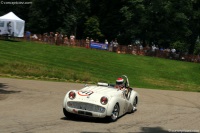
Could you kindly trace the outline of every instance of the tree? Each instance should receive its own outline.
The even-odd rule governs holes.
[[[200,12],[199,7],[200,9],[200,4],[199,0],[194,0],[190,1],[186,0],[163,0],[161,1],[157,0],[151,1],[153,0],[128,0],[126,4],[122,6],[121,12],[124,18],[122,22],[122,26],[123,26],[125,30],[122,34],[133,40],[138,39],[142,40],[145,45],[146,42],[150,43],[153,42],[161,46],[168,47],[173,44],[183,45],[178,47],[185,47],[189,48],[190,53],[193,53],[195,45],[196,40],[200,30],[199,26]]]
[[[192,54],[193,54],[195,50],[195,46],[199,46],[197,45],[195,45],[199,35],[200,35],[200,1],[198,0],[192,0],[191,3],[192,9],[190,13],[191,15],[189,19],[189,29],[191,30],[192,34],[190,34],[187,38],[187,42],[189,45],[189,53]]]
[[[121,26],[122,16],[121,18],[120,10],[122,7],[124,2],[121,0],[101,0],[101,2],[99,4],[99,11],[98,15],[100,22],[100,28],[102,32],[104,35],[105,39],[108,39],[109,41],[113,40],[119,36],[120,35],[122,30],[123,30]],[[121,42],[120,41],[119,37],[118,40],[120,43],[120,44],[124,44],[124,42]]]
[[[43,33],[51,31],[55,31],[61,26],[62,26],[61,20],[62,18],[62,12],[63,8],[60,7],[56,0],[42,0],[44,1],[37,0],[33,0],[33,3],[30,8],[30,15],[29,13],[30,20],[29,25],[31,29],[29,29],[33,32],[38,33]]]
[[[95,16],[91,17],[85,22],[85,31],[84,32],[85,36],[87,36],[94,39],[98,39],[98,40],[102,38],[103,36],[103,35],[100,30],[99,27],[99,19]]]
[[[198,37],[195,44],[194,54],[199,55],[200,55],[200,40],[199,35]]]
[[[53,31],[63,32],[68,35],[72,33],[76,35],[77,27],[80,26],[80,28],[82,28],[80,25],[84,22],[80,20],[85,20],[84,17],[86,16],[87,12],[89,9],[88,0],[63,0],[59,1],[55,0],[42,0],[44,1],[37,0],[33,0],[33,4],[31,5],[30,20],[30,26],[34,32],[41,33]]]
[[[120,11],[122,15],[123,18],[121,23],[124,30],[120,31],[122,32],[120,33],[122,38],[126,38],[123,40],[126,40],[126,43],[130,43],[134,40],[138,39],[142,39],[144,42],[146,39],[145,40],[147,28],[148,27],[147,24],[151,24],[148,20],[145,14],[145,10],[146,10],[144,5],[144,1],[142,0],[128,0],[121,9]]]
[[[0,14],[4,15],[10,11],[12,11],[17,14],[20,18],[24,19],[26,28],[34,33],[55,32],[57,31],[69,35],[73,33],[78,39],[81,39],[90,36],[94,38],[105,39],[112,40],[117,37],[120,44],[129,44],[138,40],[144,45],[153,43],[160,46],[167,48],[171,46],[175,46],[182,50],[186,48],[192,55],[197,48],[196,41],[200,33],[200,0],[124,0],[50,0],[28,0],[33,4],[25,5],[16,5],[8,4],[6,5],[0,4]],[[16,2],[13,0],[7,0],[10,1]]]

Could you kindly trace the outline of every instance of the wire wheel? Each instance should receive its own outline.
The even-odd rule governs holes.
[[[133,107],[132,112],[135,112],[137,109],[137,98],[135,98],[133,102]]]
[[[116,104],[113,109],[112,113],[111,118],[112,121],[116,121],[119,115],[119,106],[120,105]]]

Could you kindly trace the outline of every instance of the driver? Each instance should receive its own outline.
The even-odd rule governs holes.
[[[116,82],[116,86],[115,87],[121,90],[123,90],[125,87],[124,83],[124,79],[120,77],[118,78],[117,78]]]
[[[124,79],[120,77],[118,78],[117,78],[115,87],[119,90],[121,90],[125,93],[123,93],[126,98],[128,98],[129,90],[130,89],[126,88],[126,86],[124,82]]]

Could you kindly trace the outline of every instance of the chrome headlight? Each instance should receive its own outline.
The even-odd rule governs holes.
[[[76,97],[76,93],[73,91],[69,92],[69,95],[68,95],[71,100],[72,100]]]
[[[102,98],[101,96],[100,102],[102,105],[106,105],[108,102],[108,98],[104,96]]]

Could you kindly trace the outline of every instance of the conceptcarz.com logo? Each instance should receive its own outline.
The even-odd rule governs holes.
[[[5,1],[1,1],[0,4],[5,5],[19,5],[28,4],[32,4],[32,2],[28,2],[18,1],[11,2]]]

